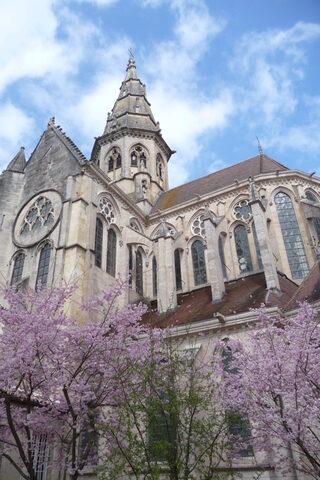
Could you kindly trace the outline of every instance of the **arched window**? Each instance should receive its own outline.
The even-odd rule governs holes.
[[[131,288],[132,284],[133,268],[133,258],[132,249],[132,245],[130,245],[128,246],[129,252],[128,266],[129,268],[129,285]]]
[[[252,271],[252,263],[247,234],[245,225],[239,225],[234,229],[234,233],[236,249],[237,254],[240,273],[246,273]]]
[[[21,281],[23,270],[25,257],[25,253],[19,253],[15,258],[12,275],[11,280],[11,285],[13,285]]]
[[[312,219],[315,230],[317,236],[317,240],[320,244],[320,218],[318,217],[316,217]],[[318,202],[317,198],[316,197],[312,192],[308,191],[306,193],[306,198],[311,201],[314,202]]]
[[[263,265],[261,255],[260,248],[257,236],[255,225],[256,224],[252,223],[252,229],[253,235],[256,251],[257,256],[258,264],[259,269],[263,269]]]
[[[103,234],[103,226],[102,221],[98,218],[96,219],[95,240],[95,264],[96,266],[101,268],[102,262],[102,254]]]
[[[274,197],[283,238],[284,243],[292,276],[292,278],[302,278],[306,276],[309,270],[301,235],[294,210],[291,199],[285,192],[279,192]]]
[[[113,171],[114,165],[114,161],[112,157],[110,157],[108,163],[108,169],[109,173],[111,171]]]
[[[116,168],[120,168],[121,166],[121,156],[122,155],[118,154],[116,160]]]
[[[140,166],[144,168],[146,168],[146,162],[147,162],[145,154],[142,152],[140,155]]]
[[[40,288],[46,287],[47,283],[49,268],[51,252],[51,247],[49,243],[46,243],[42,249],[40,255],[38,270],[36,283],[36,287],[37,289],[40,285],[42,287]]]
[[[142,255],[140,251],[138,250],[136,253],[136,290],[138,294],[142,296],[143,294],[143,268]]]
[[[194,279],[195,285],[199,285],[207,283],[207,279],[206,270],[204,250],[202,242],[199,239],[193,242],[191,249],[194,275]]]
[[[107,248],[107,260],[106,269],[107,273],[114,277],[115,277],[116,273],[116,254],[117,240],[116,235],[113,229],[109,229],[108,234],[108,236],[107,241],[108,239]]]
[[[181,268],[181,264],[180,253],[179,249],[176,249],[174,253],[175,269],[176,289],[177,291],[182,290],[182,283]]]
[[[219,255],[222,267],[223,277],[223,278],[227,278],[226,268],[224,252],[222,238],[220,234],[219,236],[218,243]]]
[[[157,263],[156,258],[154,255],[152,262],[152,266],[153,284],[153,296],[156,297],[157,297]]]
[[[131,166],[137,166],[137,155],[135,151],[134,150],[131,154]]]

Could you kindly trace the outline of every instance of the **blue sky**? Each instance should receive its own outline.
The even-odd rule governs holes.
[[[103,132],[107,114],[112,108],[125,73],[129,48],[133,49],[139,76],[147,86],[147,94],[155,117],[160,123],[165,140],[177,152],[169,161],[169,178],[171,187],[257,154],[257,135],[266,153],[289,167],[320,174],[320,0],[30,0],[1,0],[0,9],[0,171],[4,168],[23,144],[28,158],[52,115],[89,159],[94,137]]]

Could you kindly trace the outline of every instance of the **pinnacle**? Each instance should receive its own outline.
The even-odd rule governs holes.
[[[19,151],[11,161],[8,166],[6,170],[14,172],[23,173],[24,169],[26,165],[25,152],[25,147],[21,146],[20,150]]]

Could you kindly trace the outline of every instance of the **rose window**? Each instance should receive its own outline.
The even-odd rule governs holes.
[[[114,210],[113,206],[109,200],[106,198],[104,197],[100,199],[99,204],[98,211],[103,214],[106,219],[108,222],[109,223],[114,223],[115,219]]]
[[[203,218],[204,215],[201,215],[195,219],[192,224],[191,228],[192,232],[194,235],[198,235],[204,238],[206,234],[205,229]]]
[[[234,208],[234,215],[236,219],[248,222],[252,216],[251,209],[248,200],[240,200],[242,201],[238,202]]]
[[[25,217],[21,227],[20,234],[24,235],[32,231],[38,230],[43,226],[51,226],[54,222],[54,211],[53,206],[50,200],[46,197],[40,196],[28,211]]]

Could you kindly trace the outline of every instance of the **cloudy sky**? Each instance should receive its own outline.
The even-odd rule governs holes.
[[[112,108],[125,73],[129,48],[133,49],[139,76],[147,86],[147,93],[155,117],[160,123],[165,140],[176,152],[169,163],[170,185],[173,186],[257,154],[257,135],[265,152],[287,166],[320,174],[320,0],[29,0],[1,0],[0,9],[0,172],[23,144],[28,158],[52,115],[89,159],[94,137],[103,132],[107,114]]]

